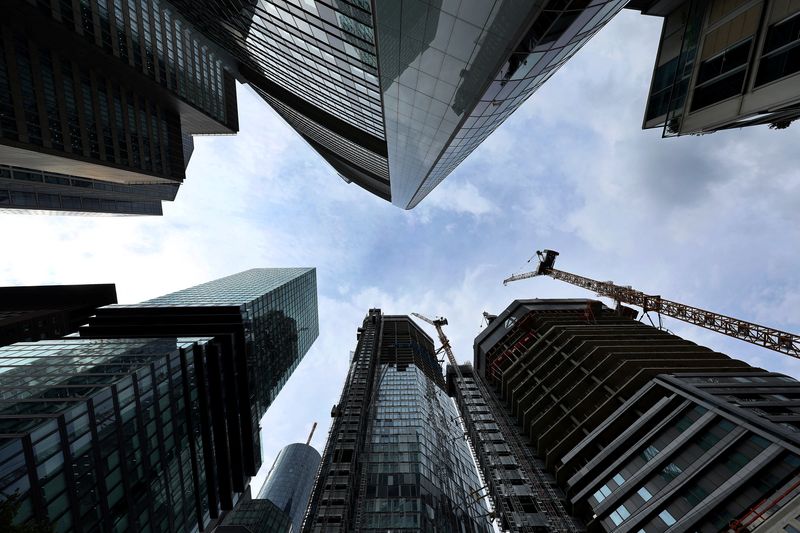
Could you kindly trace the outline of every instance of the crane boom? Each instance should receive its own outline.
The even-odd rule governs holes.
[[[603,282],[556,269],[552,266],[558,253],[551,250],[545,250],[538,253],[541,259],[539,267],[535,272],[515,275],[504,280],[504,284],[513,281],[544,275],[593,291],[598,295],[612,298],[615,302],[635,305],[642,308],[644,312],[654,311],[663,315],[672,317],[750,343],[800,359],[800,336],[684,304],[664,299],[656,295],[648,295],[633,288],[616,285],[609,281]]]
[[[459,378],[461,378],[461,374],[450,345],[449,340],[445,334],[442,327],[443,325],[447,325],[448,323],[446,318],[439,318],[432,320],[418,313],[410,313],[414,316],[434,326],[438,334],[441,345],[441,349],[444,350],[449,362],[454,368]]]

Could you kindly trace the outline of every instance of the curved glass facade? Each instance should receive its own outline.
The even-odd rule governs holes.
[[[319,452],[314,448],[308,445],[300,443],[296,443],[286,446],[281,450],[272,467],[265,483],[258,495],[258,500],[268,499],[290,517],[293,525],[293,531],[299,532],[301,527],[321,459]]]
[[[413,208],[620,9],[628,0],[542,0],[523,2],[516,0],[389,0],[246,0],[235,7],[224,2],[173,0],[178,10],[241,62],[240,74],[342,177],[405,209]]]

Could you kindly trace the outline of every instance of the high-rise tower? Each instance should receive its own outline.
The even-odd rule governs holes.
[[[258,500],[269,500],[290,517],[293,525],[293,531],[299,532],[306,512],[321,458],[319,452],[308,444],[300,443],[293,443],[281,449],[272,466],[264,485],[258,493]]]
[[[503,526],[515,531],[689,531],[716,532],[729,526],[734,531],[774,531],[797,524],[787,510],[796,509],[800,492],[800,384],[792,378],[758,369],[606,308],[600,302],[587,300],[516,300],[475,339],[474,366],[464,366],[462,382],[450,373],[451,384]]]
[[[315,270],[308,268],[251,270],[137,304],[105,306],[80,330],[81,338],[15,344],[0,350],[0,459],[6,474],[0,478],[0,493],[9,496],[18,490],[22,505],[17,522],[36,515],[54,522],[58,531],[122,530],[190,531],[206,527],[240,500],[260,465],[259,421],[318,334]]]
[[[358,340],[339,404],[332,409],[333,420],[304,528],[308,532],[402,530],[488,533],[491,529],[488,518],[489,511],[480,495],[481,485],[453,403],[446,395],[441,368],[434,355],[433,342],[409,317],[383,315],[379,309],[371,309],[358,332]]]
[[[241,2],[174,0],[174,4],[194,25],[237,59],[242,77],[345,179],[405,209],[413,208],[614,15],[623,7],[627,0],[589,0],[522,2],[515,0],[412,1],[324,0]]]

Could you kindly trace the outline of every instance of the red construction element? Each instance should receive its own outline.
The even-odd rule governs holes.
[[[765,520],[769,517],[763,517],[764,513],[775,507],[784,499],[797,489],[800,485],[800,477],[793,483],[793,484],[780,494],[770,501],[766,498],[762,500],[751,508],[740,518],[731,522],[730,525],[731,530],[736,533],[743,533],[749,531],[749,527],[756,521],[760,519]],[[761,508],[765,503],[766,507]]]
[[[533,331],[529,331],[519,340],[510,347],[505,350],[499,355],[493,359],[488,368],[489,375],[494,379],[500,379],[502,372],[505,368],[500,368],[501,364],[509,360],[513,355],[515,356],[511,364],[518,359],[522,349],[528,346],[526,344],[537,336]]]

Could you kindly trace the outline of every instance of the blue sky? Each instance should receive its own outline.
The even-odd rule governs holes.
[[[557,265],[564,270],[636,287],[643,291],[789,331],[800,331],[800,254],[799,124],[778,132],[764,127],[663,140],[660,130],[641,131],[642,115],[660,31],[660,20],[623,11],[414,210],[405,212],[344,181],[248,88],[239,89],[240,133],[234,137],[198,137],[186,180],[173,204],[166,203],[163,218],[63,217],[0,215],[0,237],[4,260],[0,265],[0,285],[115,282],[121,303],[132,303],[253,267],[316,266],[320,307],[320,336],[261,423],[265,467],[253,483],[257,490],[280,447],[305,439],[314,420],[320,424],[312,444],[323,449],[331,406],[338,401],[356,331],[369,307],[381,307],[385,313],[443,315],[451,321],[447,331],[459,360],[472,360],[472,340],[480,331],[481,311],[500,312],[515,298],[594,297],[590,293],[545,277],[501,286],[507,275],[535,265],[524,263],[537,249],[552,248],[561,252]],[[669,319],[665,324],[675,333],[761,367],[800,378],[800,361]]]

